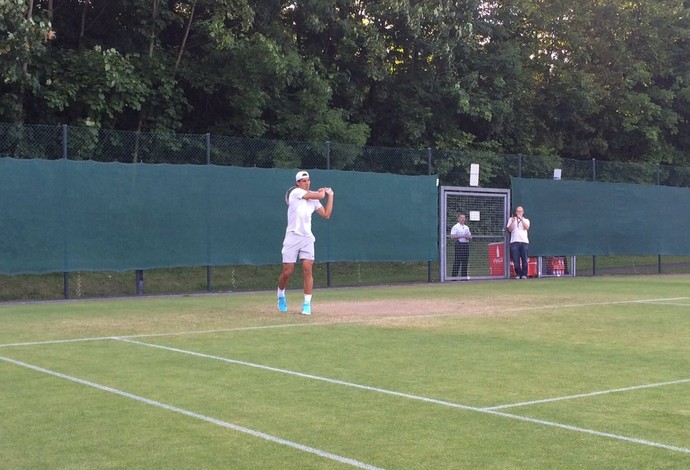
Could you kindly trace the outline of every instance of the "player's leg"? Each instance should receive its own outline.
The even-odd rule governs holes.
[[[283,263],[283,268],[278,280],[277,303],[279,311],[283,312],[287,312],[288,307],[287,304],[286,293],[286,289],[288,285],[290,277],[294,271],[295,263]]]
[[[313,265],[314,261],[312,260],[302,259],[302,267],[304,282],[304,295],[313,295]]]
[[[294,271],[295,263],[283,263],[282,271],[279,277],[278,284],[278,288],[284,291],[287,287],[289,283],[289,279]]]
[[[313,240],[308,243],[305,243],[299,255],[302,261],[303,278],[304,286],[304,301],[302,310],[302,314],[309,315],[311,314],[311,302],[313,291],[313,267],[315,256],[315,250]]]
[[[313,266],[314,260],[304,259],[302,261],[302,266],[304,285],[304,301],[301,313],[305,315],[311,315],[311,302],[313,291]]]
[[[295,265],[299,252],[299,248],[298,241],[293,236],[287,235],[284,241],[282,251],[281,251],[283,263],[281,273],[278,280],[277,299],[278,309],[282,312],[286,312],[287,310],[286,290],[291,276],[294,271]]]

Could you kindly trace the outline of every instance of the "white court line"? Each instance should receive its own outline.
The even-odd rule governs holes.
[[[577,427],[500,412],[489,408],[480,408],[439,400],[376,388],[279,369],[238,361],[222,358],[135,341],[128,341],[133,343],[175,351],[235,363],[252,367],[257,367],[266,369],[329,382],[426,402],[520,420],[614,439],[685,453],[690,453],[690,449],[682,447],[670,446],[665,444]],[[318,326],[357,323],[367,323],[389,319],[399,319],[458,315],[455,313],[449,314],[434,314],[406,315],[359,319],[336,322],[322,322],[260,326],[210,330],[148,334],[114,337],[103,337],[6,344],[0,344],[0,347],[66,343],[72,342],[116,339],[124,342],[128,338],[138,338],[175,336],[193,334],[253,330],[302,326]],[[687,297],[644,299],[624,301],[600,302],[522,307],[509,309],[503,311],[526,311],[539,309],[562,308],[577,308],[593,306],[628,304],[635,303],[658,303],[666,301],[689,299]]]
[[[492,406],[482,408],[485,410],[494,410],[525,406],[536,404],[541,404],[565,400],[593,397],[596,396],[637,390],[651,388],[656,388],[671,385],[690,383],[690,378],[678,380],[626,387],[615,389],[578,394],[559,397],[521,402],[510,404]]]
[[[466,315],[466,313],[432,313],[430,314],[415,314],[379,317],[373,318],[359,318],[325,322],[293,323],[220,329],[200,330],[177,332],[142,334],[117,336],[119,338],[142,338],[206,334],[239,331],[244,331],[298,327],[305,327],[350,324],[364,324],[388,320],[397,320]],[[507,308],[501,311],[505,312],[515,312],[555,308],[573,308],[638,303],[660,303],[665,301],[690,299],[690,297],[676,297],[678,298],[655,299],[649,299],[573,304],[532,306]],[[56,344],[86,341],[111,340],[113,336],[91,337],[71,339],[38,341],[0,344],[0,348],[5,347],[34,346],[39,345]]]
[[[268,329],[312,326],[336,324],[332,322],[322,322],[318,323],[285,324],[257,326],[228,328],[224,329],[200,330],[177,332],[142,334],[119,336],[121,338],[143,338],[166,337],[186,335],[207,334],[228,332],[241,331],[248,331]],[[0,344],[0,348],[5,347],[36,346],[41,345],[59,344],[86,341],[93,341],[112,340],[114,336],[105,336],[101,337],[91,337],[71,339],[51,340]]]
[[[659,302],[662,303],[667,301],[680,300],[686,300],[690,297],[678,297],[674,298],[670,298],[650,299],[646,299],[635,301],[644,303],[648,302],[655,303]],[[680,304],[683,305],[688,305],[686,304]]]
[[[501,412],[487,410],[486,412],[490,414],[542,425],[554,427],[571,431],[584,433],[642,445],[688,454],[690,454],[690,448],[679,447],[642,439],[634,438],[611,433],[604,432],[558,423]]]
[[[653,304],[671,301],[682,300],[686,300],[690,297],[678,297],[674,298],[644,299],[635,300],[619,301],[597,302],[577,304],[548,305],[542,306],[525,307],[515,310],[547,309],[550,308],[571,308],[595,306],[618,305],[640,303],[653,303]]]
[[[298,443],[238,425],[207,416],[150,399],[68,375],[23,362],[0,356],[0,360],[16,365],[103,391],[140,402],[169,411],[187,416],[219,426],[266,440],[278,444],[286,446],[345,464],[368,470],[384,470],[375,466]]]
[[[666,305],[675,306],[690,307],[690,303],[686,303],[666,302],[640,302],[643,303],[652,303],[655,305]]]
[[[184,354],[234,364],[320,381],[369,391],[453,408],[482,413],[568,430],[648,446],[689,454],[690,448],[679,447],[642,439],[634,438],[611,433],[607,433],[589,429],[497,411],[493,409],[476,407],[400,392],[319,376],[237,360],[207,354],[122,338],[114,337],[115,340]]]

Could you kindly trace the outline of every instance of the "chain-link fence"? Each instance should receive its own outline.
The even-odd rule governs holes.
[[[197,135],[155,132],[114,131],[87,127],[10,124],[0,124],[0,156],[19,158],[63,159],[131,163],[207,164],[243,167],[325,169],[386,173],[406,175],[438,174],[442,185],[468,186],[470,166],[474,162],[480,165],[480,186],[490,188],[510,188],[510,177],[541,178],[552,178],[555,169],[561,169],[561,179],[608,182],[651,184],[686,187],[690,185],[690,168],[655,164],[565,159],[560,157],[494,153],[485,151],[363,147],[331,142],[284,141],[261,139],[251,139],[203,134]]]
[[[471,163],[480,165],[480,188],[510,188],[510,177],[553,178],[555,169],[560,170],[560,179],[662,185],[681,187],[690,187],[690,168],[655,164],[563,159],[559,157],[493,153],[485,151],[388,148],[349,145],[335,142],[316,142],[251,139],[203,134],[196,135],[159,132],[120,131],[62,125],[0,124],[0,157],[84,160],[103,162],[214,165],[267,168],[293,168],[377,172],[405,175],[437,174],[442,186],[468,186]],[[0,300],[127,295],[142,293],[135,273],[58,273],[44,276],[0,276]],[[269,289],[273,288],[281,266],[222,266],[167,269],[146,271],[146,293],[161,293]],[[315,285],[319,287],[401,282],[424,282],[437,280],[438,265],[423,263],[334,263],[327,268],[321,265],[315,266]],[[650,256],[626,257],[578,257],[578,275],[690,272],[690,258]]]

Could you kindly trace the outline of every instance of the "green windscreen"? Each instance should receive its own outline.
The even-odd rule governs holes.
[[[529,232],[531,256],[584,255],[690,255],[690,219],[686,216],[690,201],[690,189],[661,186],[573,181],[562,181],[512,178],[511,182],[513,207],[521,204],[532,225]]]
[[[120,271],[163,267],[281,263],[280,252],[286,224],[285,192],[294,182],[295,169],[264,169],[190,165],[159,165],[36,160],[0,158],[0,231],[0,274],[15,274],[82,271]],[[313,190],[327,185],[335,190],[334,213],[329,221],[314,214],[313,230],[317,239],[316,261],[432,261],[437,259],[438,196],[435,176],[406,176],[338,171],[310,170]]]

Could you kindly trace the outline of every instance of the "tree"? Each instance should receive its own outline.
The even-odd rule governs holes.
[[[591,158],[656,162],[675,158],[671,142],[688,115],[678,113],[686,99],[677,93],[687,81],[686,61],[677,58],[687,58],[686,38],[688,33],[687,9],[680,0],[651,1],[591,0],[579,2],[516,0],[501,3],[495,11],[502,24],[509,25],[509,42],[520,43],[526,52],[523,62],[529,92],[521,102],[533,135],[531,139],[513,139],[519,152],[556,153],[569,158]]]
[[[349,112],[332,104],[333,92],[319,58],[299,50],[299,34],[294,33],[293,22],[296,6],[286,2],[252,2],[247,8],[244,20],[229,21],[228,12],[224,21],[210,21],[207,26],[190,31],[190,52],[194,53],[197,61],[180,67],[180,79],[196,111],[184,119],[187,126],[228,135],[289,139],[320,140],[334,139],[364,145],[368,136],[368,129],[365,125],[349,122]],[[227,8],[226,12],[239,10]]]
[[[686,163],[690,154],[690,25],[686,0],[490,0],[195,0],[0,0],[0,28],[8,33],[0,39],[1,87],[0,119],[13,122],[84,124],[96,129],[198,133],[291,140],[335,141],[359,145],[557,155],[566,158]]]
[[[54,37],[50,23],[44,15],[37,16],[33,14],[33,0],[27,4],[22,0],[0,0],[0,31],[4,32],[0,38],[0,80],[0,117],[6,120],[16,122],[22,122],[25,114],[24,103],[25,94],[30,93],[39,88],[39,81],[34,72],[34,62],[46,52],[46,43]]]

